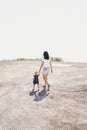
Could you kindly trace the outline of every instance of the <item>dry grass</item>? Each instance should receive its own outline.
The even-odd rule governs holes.
[[[68,63],[73,65],[69,67],[59,66],[53,66],[54,73],[49,75],[49,81],[51,85],[51,87],[50,92],[45,91],[41,91],[43,90],[42,85],[43,84],[42,75],[40,75],[40,90],[38,93],[37,91],[31,95],[30,95],[32,88],[32,78],[34,71],[39,69],[40,63],[40,61],[1,61],[0,64],[0,130],[87,130],[87,64],[85,63]]]

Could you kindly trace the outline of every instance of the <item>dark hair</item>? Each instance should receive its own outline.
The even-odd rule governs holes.
[[[49,55],[47,51],[44,51],[43,53],[44,59],[50,60],[49,59]]]

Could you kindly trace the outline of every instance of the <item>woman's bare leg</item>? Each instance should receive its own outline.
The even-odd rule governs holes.
[[[50,86],[48,82],[48,73],[46,76],[46,80],[48,89],[47,90],[49,91]]]
[[[45,83],[44,86],[48,85],[47,86],[49,85],[47,79],[48,81],[48,74],[44,75],[43,74],[43,79]]]

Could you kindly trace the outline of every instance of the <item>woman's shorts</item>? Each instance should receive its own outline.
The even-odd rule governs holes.
[[[43,67],[43,74],[49,74],[49,67]]]

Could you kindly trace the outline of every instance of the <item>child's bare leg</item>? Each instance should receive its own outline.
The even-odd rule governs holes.
[[[33,83],[33,91],[35,89],[35,85]]]
[[[38,92],[39,90],[39,84],[37,84],[38,88]]]

